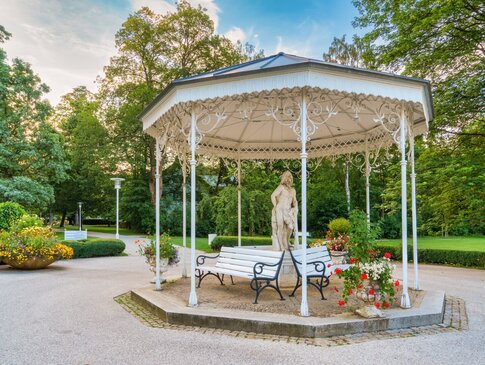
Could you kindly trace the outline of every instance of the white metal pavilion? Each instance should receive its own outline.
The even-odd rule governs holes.
[[[369,152],[396,143],[401,151],[403,289],[401,304],[402,308],[409,308],[408,281],[406,181],[406,141],[409,140],[409,157],[411,161],[413,246],[414,266],[414,287],[418,289],[416,210],[414,159],[414,136],[426,133],[429,121],[434,117],[429,83],[425,80],[355,68],[281,53],[269,57],[173,81],[140,115],[144,131],[156,139],[157,172],[156,177],[156,215],[157,259],[159,254],[159,166],[162,154],[168,150],[176,152],[183,164],[184,224],[183,230],[185,235],[186,194],[185,183],[187,162],[190,161],[191,184],[191,286],[189,306],[197,306],[195,283],[195,227],[196,155],[210,155],[236,161],[240,172],[240,160],[301,160],[301,213],[302,249],[307,250],[307,216],[306,207],[307,159],[362,152],[366,158],[366,177],[369,171]],[[301,316],[308,316],[305,254],[303,257]],[[160,288],[159,276],[155,287]]]

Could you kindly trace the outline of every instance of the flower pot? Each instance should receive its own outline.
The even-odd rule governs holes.
[[[160,274],[160,282],[162,283],[166,281],[166,279],[162,278],[162,274],[168,270],[169,263],[169,259],[167,258],[160,258],[159,262],[160,264],[159,270]],[[151,282],[151,283],[155,283],[156,282],[156,260],[155,256],[148,256],[146,261],[150,266],[150,271],[152,271],[155,275]]]
[[[16,269],[25,270],[34,270],[41,269],[45,268],[51,264],[56,261],[56,257],[49,256],[45,257],[34,257],[28,258],[20,263],[16,259],[3,258],[3,261],[10,266]]]
[[[333,264],[339,265],[340,264],[347,264],[348,252],[346,251],[338,251],[330,250],[330,253]]]

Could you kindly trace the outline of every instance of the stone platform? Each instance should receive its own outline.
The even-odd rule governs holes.
[[[170,324],[211,328],[232,331],[242,331],[273,335],[277,335],[312,338],[319,338],[377,331],[392,330],[422,326],[436,325],[443,323],[445,296],[443,291],[423,291],[419,305],[410,309],[395,308],[386,310],[384,318],[364,319],[350,312],[323,318],[319,316],[303,317],[296,315],[221,308],[208,307],[203,305],[194,308],[188,307],[186,301],[167,290],[155,291],[152,286],[132,290],[130,293],[131,299],[141,305],[162,320]]]

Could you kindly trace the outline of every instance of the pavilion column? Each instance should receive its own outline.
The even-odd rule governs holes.
[[[402,235],[402,263],[403,281],[402,285],[403,289],[401,301],[401,308],[410,308],[411,306],[408,291],[408,269],[407,224],[407,201],[406,178],[407,173],[406,168],[407,163],[406,160],[406,133],[407,121],[404,104],[401,105],[400,126],[400,139],[399,143],[401,155],[401,201]]]
[[[417,230],[417,219],[416,196],[416,184],[415,177],[416,179],[415,167],[414,144],[414,135],[412,132],[410,135],[410,148],[411,170],[411,194],[412,198],[411,202],[412,206],[412,225],[413,247],[413,255],[414,277],[414,283],[413,288],[416,290],[420,290],[418,268],[418,253]]]
[[[345,188],[346,194],[347,208],[349,215],[351,210],[350,195],[349,176],[349,162],[348,159],[345,163]],[[348,156],[350,160],[350,155],[348,155]]]
[[[366,134],[365,147],[365,175],[366,183],[365,181],[366,191],[366,212],[368,224],[370,224],[370,167],[369,158],[368,141],[368,137]]]
[[[186,246],[187,248],[186,235],[186,229],[187,231],[186,222],[187,217],[186,200],[187,191],[186,187],[187,167],[187,160],[184,152],[184,157],[182,163],[182,179],[183,177],[182,186],[182,191],[183,195],[182,200],[182,212],[183,220],[182,224],[183,246],[183,251],[182,258],[183,264],[182,273],[182,277],[187,278],[187,253]]]
[[[196,160],[195,156],[196,148],[196,114],[192,109],[191,118],[191,131],[190,135],[191,157],[190,166],[191,164],[191,235],[191,286],[189,300],[189,306],[197,306],[197,298],[195,286],[195,278],[196,256],[195,250],[196,242],[196,226],[195,222],[196,204]]]
[[[155,209],[156,229],[155,235],[156,255],[156,273],[155,286],[156,290],[161,290],[160,265],[160,174],[161,148],[160,140],[161,139],[157,138],[156,143],[156,154],[155,152],[156,160],[155,185],[155,191],[156,205]]]
[[[237,172],[238,186],[237,190],[238,206],[238,246],[241,247],[241,223],[242,219],[241,208],[241,162],[240,158],[238,158],[237,165]]]
[[[301,316],[309,316],[309,312],[307,298],[307,265],[306,261],[307,239],[307,154],[306,150],[307,136],[307,114],[306,93],[303,89],[302,96],[301,119],[300,127],[301,127],[300,133],[301,143],[301,184],[302,220],[302,295],[300,312]]]

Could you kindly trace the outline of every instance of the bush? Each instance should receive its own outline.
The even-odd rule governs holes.
[[[12,231],[19,232],[25,228],[32,227],[42,227],[44,223],[43,220],[36,215],[34,214],[24,214],[21,218],[15,221],[11,226],[10,230]]]
[[[20,204],[12,202],[5,202],[0,204],[0,230],[9,230],[11,226],[15,221],[19,219],[26,213],[24,209]]]
[[[93,239],[95,240],[84,241],[86,240],[78,241],[63,241],[63,245],[64,244],[74,249],[74,254],[73,258],[87,258],[94,257],[113,256],[117,256],[121,254],[125,249],[125,245],[123,241],[115,239]]]
[[[485,252],[469,251],[443,250],[433,249],[418,249],[418,259],[419,263],[441,264],[462,266],[467,267],[485,268]],[[401,247],[389,246],[378,246],[378,251],[382,254],[389,252],[394,260],[402,260],[402,252]],[[413,254],[413,247],[408,245],[408,259],[412,262]]]
[[[218,236],[211,242],[211,247],[213,251],[220,251],[222,246],[229,247],[234,247],[238,245],[238,236]],[[241,245],[244,246],[272,245],[272,239],[269,237],[241,237]]]
[[[338,218],[331,220],[328,225],[328,227],[330,231],[333,235],[334,237],[340,235],[348,235],[350,231],[351,226],[349,220],[348,220],[344,218]]]

